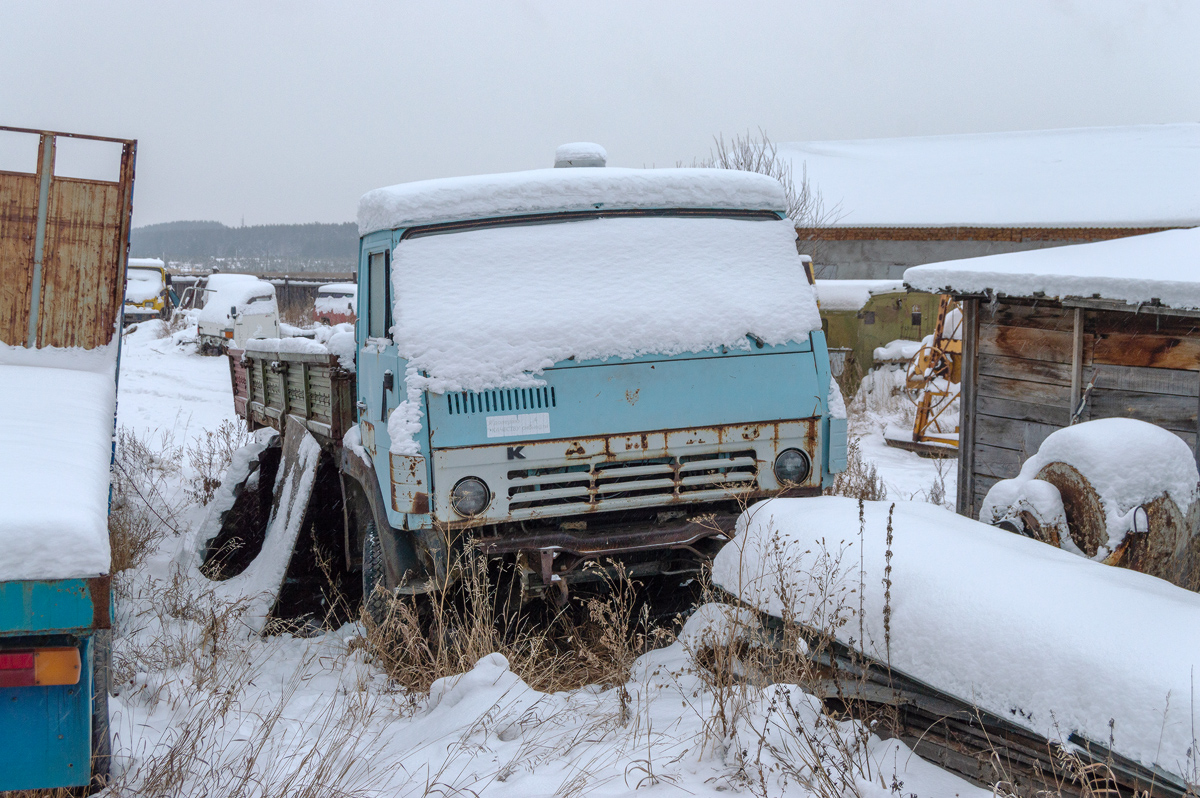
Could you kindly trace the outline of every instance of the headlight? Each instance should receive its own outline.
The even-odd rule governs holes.
[[[781,484],[791,483],[796,484],[804,482],[810,474],[811,464],[808,456],[802,451],[795,449],[786,449],[777,456],[773,468],[776,479]]]
[[[490,491],[483,481],[474,477],[468,477],[461,480],[453,487],[450,497],[451,505],[454,511],[461,516],[466,517],[476,515],[486,508],[490,500]]]

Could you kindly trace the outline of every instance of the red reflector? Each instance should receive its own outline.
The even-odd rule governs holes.
[[[19,651],[21,652],[0,653],[0,670],[13,670],[32,669],[34,666],[34,652],[30,651]]]
[[[0,653],[0,687],[24,687],[36,685],[35,660],[35,653],[31,651],[12,651]]]

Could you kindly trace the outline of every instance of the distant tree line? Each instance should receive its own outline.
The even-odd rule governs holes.
[[[351,270],[357,258],[358,242],[357,225],[352,222],[337,224],[320,223],[231,227],[215,221],[180,221],[143,226],[131,230],[131,257],[164,257],[170,262],[203,263],[215,261],[232,261],[291,264],[292,268],[308,262],[325,266],[340,264]]]

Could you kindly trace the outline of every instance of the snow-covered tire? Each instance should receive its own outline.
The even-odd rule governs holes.
[[[363,604],[369,618],[374,624],[379,625],[386,619],[391,598],[386,591],[386,576],[379,535],[374,520],[367,520],[365,524],[363,541],[362,566]]]

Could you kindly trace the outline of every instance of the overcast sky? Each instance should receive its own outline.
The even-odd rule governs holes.
[[[612,166],[672,165],[708,153],[712,135],[762,128],[777,141],[855,138],[1200,120],[1200,4],[1191,0],[1151,3],[1092,0],[737,2],[529,2],[489,3],[147,2],[30,3],[0,0],[0,123],[139,139],[134,224],[209,218],[232,224],[353,220],[359,195],[374,187],[433,177],[551,166],[556,144],[590,139],[606,146]]]

